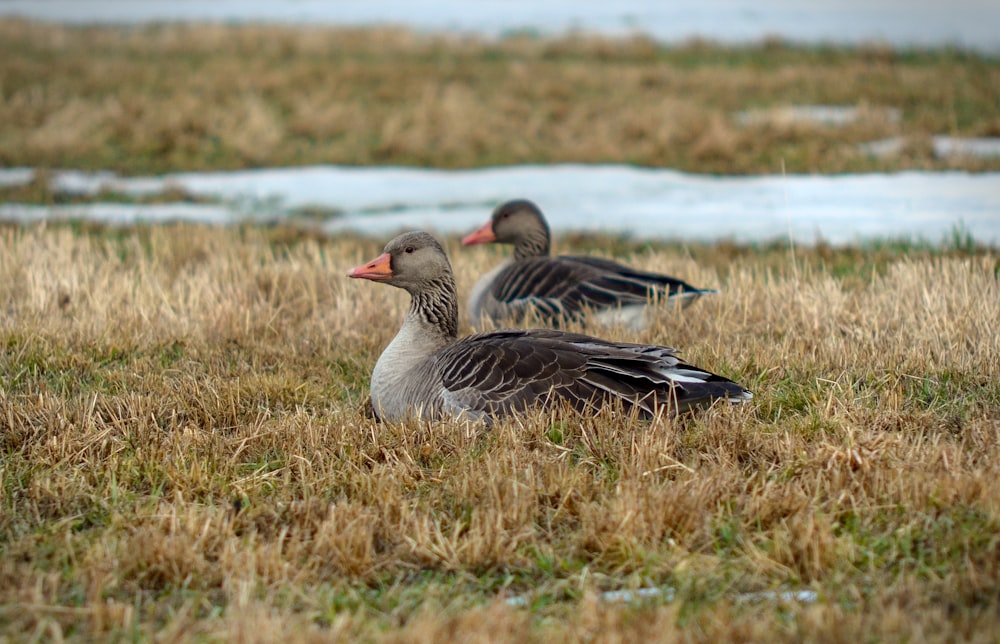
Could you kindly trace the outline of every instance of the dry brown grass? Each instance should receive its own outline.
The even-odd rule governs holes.
[[[744,382],[758,394],[745,409],[717,408],[687,419],[645,425],[608,414],[598,418],[546,415],[511,420],[491,431],[461,423],[378,425],[364,415],[368,371],[399,323],[406,296],[395,289],[348,281],[343,271],[378,250],[373,241],[314,239],[280,230],[222,230],[184,226],[84,233],[63,227],[0,230],[0,490],[0,635],[15,639],[198,638],[257,641],[357,638],[407,641],[580,640],[802,641],[993,640],[1000,627],[1000,359],[998,258],[994,252],[869,251],[759,251],[729,247],[645,248],[624,257],[723,291],[685,311],[665,312],[657,328],[616,337],[674,344],[692,360]],[[462,292],[498,257],[489,249],[464,250],[449,240]],[[673,602],[607,603],[600,591],[664,585],[677,589]],[[820,593],[815,605],[749,600],[741,593],[804,588]],[[523,609],[504,602],[515,594],[528,600]]]
[[[167,26],[132,28],[81,28],[0,19],[0,164],[111,169],[132,173],[317,163],[418,165],[462,167],[530,162],[616,162],[723,173],[825,172],[912,168],[998,169],[998,160],[934,159],[928,139],[932,134],[1000,135],[997,107],[1000,70],[997,60],[955,51],[897,52],[880,49],[793,48],[774,43],[742,48],[723,48],[697,43],[667,50],[641,38],[620,41],[578,37],[550,40],[519,36],[495,42],[416,35],[406,31],[246,26]],[[742,127],[734,115],[741,110],[798,104],[856,105],[866,117],[844,129],[777,121]],[[858,142],[898,135],[908,140],[903,156],[878,161],[857,150]],[[903,110],[900,123],[879,117],[884,107]]]

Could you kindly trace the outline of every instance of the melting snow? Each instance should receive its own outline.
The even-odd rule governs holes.
[[[192,196],[217,200],[217,204],[97,204],[50,206],[0,204],[0,220],[31,221],[54,218],[75,218],[112,222],[183,220],[225,223],[286,220],[333,234],[347,230],[383,237],[405,229],[425,228],[444,233],[466,232],[483,222],[497,202],[518,197],[532,198],[542,207],[555,231],[575,230],[630,235],[637,237],[712,241],[727,239],[751,243],[791,237],[798,243],[826,242],[844,244],[875,238],[904,238],[940,242],[959,230],[986,244],[1000,244],[1000,173],[926,172],[822,176],[812,175],[721,177],[618,165],[543,165],[448,171],[412,168],[318,166],[125,178],[110,173],[50,172],[51,185],[59,192],[94,195],[104,190],[140,197],[177,189]],[[30,181],[32,174],[21,168],[0,171],[0,185]]]
[[[395,24],[426,31],[470,33],[491,36],[522,30],[548,35],[577,31],[617,35],[640,32],[667,43],[698,36],[729,42],[753,41],[776,35],[799,41],[855,43],[877,40],[895,45],[957,45],[991,51],[1000,50],[1000,4],[990,0],[825,0],[798,3],[790,0],[701,0],[697,2],[652,2],[648,0],[546,0],[542,3],[535,0],[428,0],[420,3],[407,0],[295,0],[215,0],[211,3],[200,0],[1,0],[0,15],[17,15],[59,22],[127,24],[170,21],[268,22],[357,26]]]
[[[665,603],[673,602],[676,597],[676,590],[671,587],[644,587],[633,590],[604,591],[598,595],[600,600],[610,603],[631,603],[643,600],[658,600]],[[766,601],[809,604],[815,603],[819,599],[817,591],[807,590],[795,591],[765,591],[738,593],[734,597],[736,601],[748,603],[758,603]],[[518,607],[526,607],[530,605],[530,598],[524,594],[506,598],[507,605]]]
[[[897,108],[882,108],[835,105],[792,105],[763,109],[744,110],[736,113],[736,121],[743,125],[782,125],[803,123],[837,127],[842,127],[863,120],[877,120],[892,124],[898,123],[901,118],[901,110]]]
[[[933,148],[935,156],[942,158],[953,156],[962,156],[982,158],[1000,158],[1000,137],[991,137],[969,138],[942,136],[935,136],[932,141]]]

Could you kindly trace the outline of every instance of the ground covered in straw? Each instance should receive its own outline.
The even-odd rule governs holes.
[[[0,19],[0,165],[113,170],[131,174],[322,163],[465,167],[554,162],[625,163],[715,173],[835,172],[929,168],[999,169],[1000,158],[934,157],[931,136],[999,136],[1000,58],[953,50],[899,51],[877,47],[846,48],[789,46],[778,41],[736,48],[697,43],[667,49],[647,39],[613,40],[583,37],[544,39],[522,35],[496,40],[421,35],[399,30],[358,30],[250,25],[164,25],[144,27],[74,27]],[[795,105],[831,105],[857,109],[857,120],[839,127],[784,118],[782,110]],[[900,153],[879,159],[858,148],[859,143],[900,136]]]
[[[608,331],[619,338],[677,345],[691,361],[735,378],[757,393],[749,405],[645,424],[610,413],[594,418],[541,413],[492,428],[454,422],[378,425],[366,415],[367,374],[401,319],[407,297],[393,288],[347,280],[345,270],[378,252],[371,240],[313,238],[281,229],[215,229],[186,226],[107,231],[54,226],[0,229],[0,631],[13,638],[198,638],[267,641],[343,637],[408,641],[728,639],[765,641],[992,640],[1000,630],[1000,349],[1000,256],[965,243],[935,249],[885,245],[853,250],[634,245],[620,240],[575,239],[576,250],[603,252],[722,291],[685,311],[664,311],[648,332]],[[493,249],[465,249],[449,241],[462,292],[499,257]],[[622,602],[602,592],[644,588],[672,589],[642,601]],[[761,591],[815,591],[813,603],[777,600]]]

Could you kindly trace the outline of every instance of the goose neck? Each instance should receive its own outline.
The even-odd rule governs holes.
[[[514,255],[517,260],[534,257],[550,255],[550,243],[548,231],[543,229],[537,229],[529,232],[521,237],[515,245]]]
[[[443,339],[452,339],[457,338],[458,307],[456,290],[453,278],[448,276],[439,280],[432,281],[422,289],[411,293],[411,303],[404,324],[422,326],[425,332],[439,336]]]

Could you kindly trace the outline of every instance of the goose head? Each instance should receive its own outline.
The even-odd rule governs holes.
[[[369,262],[348,271],[348,277],[386,283],[406,290],[411,293],[418,293],[437,286],[452,275],[452,270],[445,251],[434,237],[424,232],[410,232],[399,235],[386,245],[382,254]]]
[[[528,256],[548,254],[550,233],[548,225],[539,207],[530,200],[518,199],[502,203],[493,211],[490,220],[462,240],[463,245],[487,243],[513,244],[517,250]]]

